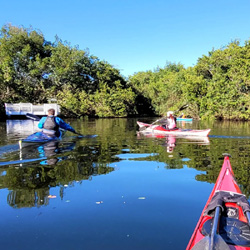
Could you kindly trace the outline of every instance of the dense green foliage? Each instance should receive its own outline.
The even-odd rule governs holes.
[[[42,33],[29,28],[17,27],[6,25],[1,28],[0,39],[0,85],[1,109],[4,102],[10,103],[21,102],[44,103],[56,98],[61,106],[64,114],[70,116],[122,117],[132,115],[163,115],[168,110],[178,110],[183,104],[189,104],[186,114],[195,118],[203,118],[249,120],[250,116],[250,100],[249,96],[250,78],[250,41],[246,41],[242,47],[237,40],[232,42],[223,48],[212,51],[198,59],[197,64],[193,67],[184,68],[182,64],[167,63],[164,68],[158,68],[153,71],[139,72],[125,79],[116,68],[105,61],[100,61],[96,56],[90,55],[88,50],[81,50],[77,47],[71,47],[69,43],[62,42],[57,36],[54,43],[46,41]]]
[[[105,61],[100,61],[96,56],[91,56],[87,50],[83,51],[76,47],[72,47],[66,42],[63,43],[58,37],[54,43],[46,41],[42,33],[33,30],[6,25],[1,29],[0,40],[0,85],[1,91],[0,95],[2,102],[10,103],[20,102],[43,103],[49,102],[52,99],[57,99],[65,114],[78,116],[97,116],[101,117],[122,116],[126,116],[134,113],[135,94],[121,75],[119,71]]]
[[[236,119],[239,120],[249,120],[250,116],[250,112],[249,108],[250,102],[249,90],[250,84],[250,41],[246,42],[244,46],[240,46],[237,41],[231,43],[224,48],[210,52],[208,56],[202,56],[194,67],[190,67],[186,69],[180,64],[175,64],[169,63],[162,69],[158,69],[154,71],[140,72],[130,77],[128,82],[133,86],[143,95],[149,98],[153,107],[157,114],[163,114],[168,110],[176,110],[184,104],[188,102],[189,106],[185,113],[196,118]]]

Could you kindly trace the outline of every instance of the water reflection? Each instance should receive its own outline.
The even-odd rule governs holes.
[[[173,152],[174,149],[176,145],[176,137],[173,135],[169,135],[166,139],[166,144],[167,152],[169,153]]]
[[[37,162],[36,161],[40,162],[40,164],[45,165],[53,165],[57,163],[58,161],[65,160],[69,157],[65,156],[56,156],[63,153],[72,151],[74,149],[76,142],[60,143],[58,142],[60,141],[53,141],[45,143],[39,146],[39,144],[30,145],[25,147],[20,147],[17,145],[10,145],[11,150],[4,153],[4,154],[11,153],[16,152],[14,151],[19,151],[19,158],[18,160],[8,161],[2,161],[0,162],[0,166],[18,165],[18,164],[23,167],[25,163]],[[3,149],[5,148],[4,146]]]
[[[40,164],[45,165],[54,165],[58,163],[59,161],[63,160],[67,160],[69,156],[68,155],[62,156],[57,157],[57,155],[63,153],[71,151],[75,148],[76,142],[67,143],[66,145],[64,142],[63,146],[59,147],[59,142],[57,141],[52,141],[38,147],[38,149],[40,157],[46,157],[46,160],[40,162]]]
[[[115,169],[107,165],[109,164],[98,163],[97,156],[92,147],[84,147],[84,155],[80,156],[75,152],[71,152],[75,147],[75,143],[67,143],[61,146],[59,142],[50,142],[35,149],[29,148],[30,147],[24,148],[26,151],[26,155],[33,156],[37,150],[41,158],[45,157],[45,160],[39,162],[40,164],[33,165],[33,163],[17,164],[12,167],[8,165],[3,168],[2,167],[0,172],[4,172],[4,174],[0,176],[0,186],[3,188],[7,188],[10,190],[7,197],[7,201],[10,206],[16,208],[48,205],[50,189],[57,186],[61,188],[60,195],[63,200],[64,187],[83,180],[91,180],[92,176],[103,174],[107,174]]]
[[[45,188],[41,189],[37,189],[15,190],[10,190],[7,196],[7,202],[11,207],[15,208],[19,208],[36,207],[45,206],[49,204],[49,188]]]
[[[137,132],[137,138],[139,139],[144,137],[145,138],[158,138],[165,139],[163,145],[164,146],[166,147],[166,151],[169,153],[172,153],[177,144],[182,144],[184,143],[202,145],[209,145],[210,143],[209,138],[207,137],[197,136],[179,136],[168,134],[170,135],[157,135],[150,133],[143,133]],[[178,143],[177,141],[178,139]]]
[[[73,127],[82,134],[98,134],[97,138],[89,138],[77,139],[68,134],[63,140],[53,144],[32,146],[23,150],[20,159],[20,151],[10,145],[16,144],[19,139],[25,137],[21,132],[7,133],[5,123],[0,125],[1,138],[0,144],[6,154],[0,154],[0,204],[5,216],[0,226],[1,234],[1,242],[5,249],[27,249],[25,243],[30,242],[29,248],[43,249],[48,246],[54,249],[64,249],[68,248],[81,249],[83,244],[86,249],[148,249],[184,249],[194,229],[198,218],[221,168],[223,159],[222,153],[229,152],[232,156],[231,162],[237,180],[244,194],[249,195],[250,187],[250,140],[240,136],[250,136],[250,127],[242,123],[207,123],[203,121],[185,124],[185,128],[199,129],[212,128],[212,136],[208,138],[184,137],[163,137],[137,136],[137,130],[136,119],[100,119],[82,120],[68,120]],[[13,234],[20,246],[14,247]],[[183,210],[187,215],[183,224]],[[23,224],[19,224],[21,216]],[[171,152],[168,147],[174,147]],[[46,246],[40,242],[47,242]],[[15,164],[7,164],[15,161]],[[60,241],[54,240],[60,237]],[[27,207],[31,209],[21,209]]]
[[[8,136],[18,136],[16,135],[26,136],[30,135],[30,134],[41,130],[38,127],[38,121],[28,120],[6,120],[6,132]]]
[[[49,205],[50,189],[57,186],[61,188],[60,195],[61,199],[63,199],[65,186],[72,185],[76,182],[80,182],[84,180],[91,180],[93,176],[105,174],[112,172],[114,168],[99,160],[100,151],[99,146],[84,145],[88,139],[96,138],[93,136],[88,136],[82,140],[69,136],[61,141],[53,141],[40,145],[31,145],[26,147],[5,152],[4,161],[0,161],[0,188],[8,188],[7,202],[10,206],[15,208],[30,207],[37,207]]]
[[[152,157],[154,157],[158,155],[159,154],[153,154],[155,153],[149,154],[139,154],[141,153],[136,154],[132,154],[128,152],[124,154],[121,154],[114,156],[118,158],[118,159],[127,160],[143,160],[152,159]]]

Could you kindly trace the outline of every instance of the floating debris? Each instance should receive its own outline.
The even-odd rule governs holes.
[[[96,202],[96,204],[102,204],[103,202],[104,201],[100,201]]]
[[[138,199],[143,200],[147,198],[144,197],[138,197]]]
[[[53,199],[51,198],[56,198],[56,195],[49,195],[48,198]]]

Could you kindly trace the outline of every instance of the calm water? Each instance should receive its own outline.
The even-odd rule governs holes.
[[[204,122],[178,123],[180,127],[201,129],[212,128],[209,139],[163,137],[161,138],[137,135],[136,119],[100,119],[98,120],[67,120],[80,133],[90,136],[81,139],[69,132],[61,142],[42,145],[33,145],[19,150],[18,140],[36,131],[36,124],[29,120],[0,122],[0,210],[1,214],[0,239],[2,249],[47,249],[124,250],[137,250],[185,249],[219,172],[223,161],[222,153],[229,152],[232,156],[231,161],[237,180],[245,194],[249,197],[250,193],[250,139],[249,123],[223,122],[208,123]],[[151,122],[154,120],[145,118],[140,121]]]

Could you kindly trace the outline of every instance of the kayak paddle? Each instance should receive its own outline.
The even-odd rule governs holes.
[[[186,104],[182,106],[177,110],[173,112],[175,113],[185,109],[190,105]],[[151,126],[160,121],[167,118],[166,116],[164,117],[163,117],[157,120],[150,125]],[[139,131],[140,129],[140,131],[145,129],[145,128],[149,126],[143,126],[141,127],[140,127]]]
[[[230,250],[229,246],[226,243],[223,239],[218,233],[217,235],[217,231],[220,215],[221,206],[217,206],[216,208],[214,217],[211,231],[209,235],[205,237],[196,244],[192,249],[193,250],[217,250],[215,249],[222,250]]]
[[[77,132],[73,132],[73,133],[78,135],[78,138],[81,138],[85,136]],[[72,131],[71,130],[71,132],[72,132]]]

